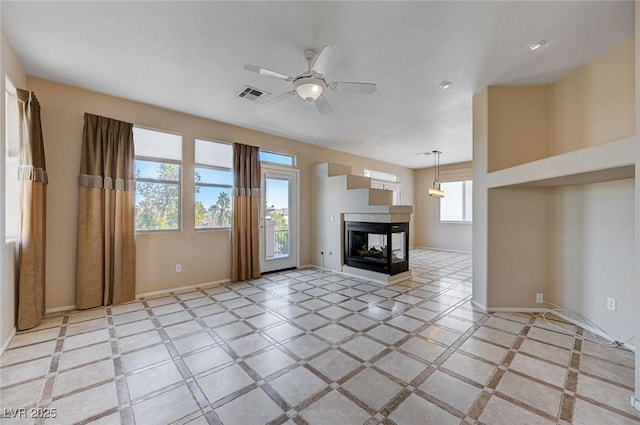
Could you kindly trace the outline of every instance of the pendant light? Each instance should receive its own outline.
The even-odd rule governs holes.
[[[439,177],[439,165],[440,161],[439,159],[441,152],[433,149],[432,153],[434,157],[434,179],[433,186],[428,189],[428,195],[433,197],[442,198],[444,197],[445,193],[441,188]]]

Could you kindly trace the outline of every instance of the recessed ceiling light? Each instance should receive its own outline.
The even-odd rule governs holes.
[[[544,40],[539,40],[528,45],[528,49],[531,51],[535,51],[542,47],[546,44],[546,41]]]
[[[448,89],[449,88],[453,85],[453,83],[449,81],[443,80],[439,85],[440,88],[444,90]]]

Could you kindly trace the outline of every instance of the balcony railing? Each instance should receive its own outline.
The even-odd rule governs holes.
[[[289,254],[289,230],[285,228],[286,229],[274,229],[274,256],[281,256]]]

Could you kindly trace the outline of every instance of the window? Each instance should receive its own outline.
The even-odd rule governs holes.
[[[401,182],[399,176],[394,174],[383,172],[372,170],[364,169],[364,173],[363,173],[365,177],[369,177],[376,180],[380,180],[388,182],[397,183]]]
[[[261,162],[266,162],[283,165],[294,167],[295,165],[295,156],[291,155],[273,152],[261,150],[259,152],[259,157]]]
[[[196,139],[195,144],[195,168],[194,172],[195,186],[195,229],[225,229],[230,228],[231,221],[233,176],[232,171],[232,144]]]
[[[459,181],[457,182],[451,182],[441,183],[441,188],[445,193],[445,197],[440,199],[440,222],[472,222],[472,181]]]
[[[373,188],[389,190],[393,192],[392,199],[393,200],[392,205],[401,205],[401,188],[402,188],[400,184],[388,183],[383,181],[373,180],[372,179],[371,186]]]
[[[135,170],[136,190],[135,195],[135,221],[136,231],[151,231],[180,230],[181,216],[181,184],[182,136],[170,133],[133,126],[133,131],[136,157]]]
[[[372,179],[371,184],[371,188],[390,190],[393,192],[393,205],[400,205],[401,201],[401,190],[400,179],[398,175],[367,169],[364,169],[364,176]]]

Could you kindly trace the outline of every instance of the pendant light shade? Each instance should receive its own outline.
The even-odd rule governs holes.
[[[434,157],[434,179],[433,186],[428,189],[428,195],[433,197],[442,198],[445,196],[445,192],[441,188],[439,177],[439,165],[440,161],[439,159],[441,152],[436,150],[435,149],[432,153]]]
[[[439,187],[440,185],[438,184],[438,188],[432,187],[428,189],[428,192],[429,196],[440,198],[443,198],[444,196],[444,191],[442,191]]]

